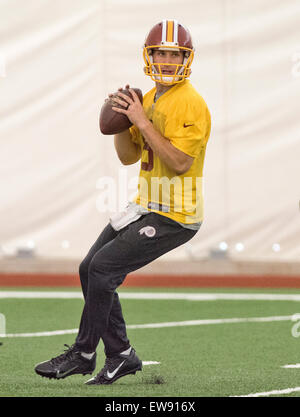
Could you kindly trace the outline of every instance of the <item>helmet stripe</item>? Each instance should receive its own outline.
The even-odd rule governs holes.
[[[167,24],[167,42],[173,42],[173,34],[174,24],[173,19],[172,21],[168,21]]]
[[[164,20],[162,22],[162,43],[165,43],[166,41],[167,36],[166,35],[167,31],[166,27],[167,29],[167,22],[168,21]]]
[[[174,42],[177,43],[178,43],[178,21],[176,20],[174,20]]]

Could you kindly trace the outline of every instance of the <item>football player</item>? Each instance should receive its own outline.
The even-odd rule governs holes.
[[[121,162],[127,166],[141,160],[138,192],[134,201],[130,202],[125,212],[112,217],[78,268],[85,302],[75,343],[60,355],[35,367],[35,371],[42,376],[59,379],[75,374],[88,374],[94,371],[96,364],[96,349],[101,338],[104,344],[106,358],[104,366],[97,375],[85,383],[89,385],[111,384],[119,378],[142,370],[142,364],[128,338],[117,290],[130,272],[135,271],[175,248],[189,241],[199,231],[203,218],[202,176],[205,152],[211,126],[210,114],[205,102],[188,80],[194,55],[194,49],[190,32],[175,20],[163,20],[152,28],[146,38],[143,53],[145,64],[144,72],[155,82],[155,87],[145,95],[142,105],[134,91],[127,86],[132,96],[127,96],[119,92],[111,97],[115,104],[114,111],[125,114],[133,124],[131,128],[116,135],[114,139],[117,154]]]

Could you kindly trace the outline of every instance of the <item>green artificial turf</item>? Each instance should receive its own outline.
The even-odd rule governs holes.
[[[159,361],[159,365],[144,366],[143,371],[120,379],[110,386],[88,386],[84,383],[90,376],[75,375],[63,380],[49,380],[36,375],[34,371],[35,364],[61,354],[65,343],[71,345],[74,341],[76,334],[35,337],[9,337],[0,339],[0,366],[1,370],[0,389],[0,397],[152,397],[158,396],[173,397],[223,397],[278,390],[300,386],[300,369],[283,369],[282,365],[300,363],[299,339],[292,336],[291,331],[294,322],[288,321],[268,322],[229,323],[142,329],[128,329],[128,336],[142,361]],[[121,299],[124,316],[128,325],[192,320],[281,316],[292,315],[300,311],[300,303],[292,301],[255,301],[227,300],[205,301],[163,300],[135,300]],[[83,305],[83,299],[24,299],[6,298],[0,300],[0,312],[6,316],[6,330],[7,334],[40,332],[71,329],[77,329]],[[228,289],[215,292],[288,293],[300,293],[292,290],[248,290]],[[101,341],[98,348],[97,372],[104,365],[103,345]],[[176,292],[211,292],[210,290],[192,289],[177,289]],[[156,289],[156,292],[173,292],[176,290]],[[300,393],[291,393],[290,396],[298,396]],[[1,291],[13,290],[6,288]]]

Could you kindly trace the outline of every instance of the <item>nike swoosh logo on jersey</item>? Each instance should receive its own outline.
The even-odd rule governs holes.
[[[191,126],[195,125],[193,124],[188,124],[184,123],[183,127],[185,128]]]
[[[125,361],[125,359],[114,371],[110,373],[111,372],[107,371],[107,376],[110,380],[111,379],[115,376],[117,372],[123,364]]]
[[[61,372],[58,370],[56,376],[56,378],[62,378],[66,376],[79,367],[77,366],[76,366],[72,368],[63,373],[59,373]]]

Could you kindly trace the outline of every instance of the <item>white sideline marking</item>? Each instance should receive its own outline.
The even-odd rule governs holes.
[[[235,396],[230,396],[233,397],[264,397],[272,395],[290,394],[291,393],[300,391],[300,387],[296,387],[294,388],[290,388],[279,390],[275,390],[266,392],[254,393],[245,395]]]
[[[252,300],[275,301],[300,301],[300,294],[288,294],[246,293],[188,293],[148,292],[144,293],[136,292],[119,292],[119,297],[126,300],[177,300],[200,301],[232,300]],[[0,298],[52,298],[75,299],[73,298],[83,299],[82,293],[78,291],[0,291]]]
[[[296,364],[288,365],[281,366],[281,368],[300,368],[300,363]]]
[[[0,294],[0,298],[11,298],[38,299],[51,298],[61,299],[59,298],[66,299],[77,299],[75,298],[81,299],[83,298],[82,293],[77,291],[71,292],[67,292],[61,291],[63,292],[43,291],[1,291]]]
[[[119,297],[123,299],[173,300],[205,301],[226,300],[247,300],[280,301],[300,301],[300,294],[279,294],[257,293],[172,293],[164,292],[160,293],[152,292],[141,293],[137,292],[119,292]],[[59,299],[83,299],[82,293],[78,291],[9,291],[0,291],[0,298],[13,298],[36,299],[52,298]]]
[[[287,321],[292,320],[293,316],[279,316],[263,317],[241,318],[215,319],[209,319],[195,320],[176,322],[167,322],[155,323],[132,325],[126,325],[127,329],[136,329],[159,328],[172,327],[205,325],[218,324],[246,323],[253,322],[264,322]],[[0,334],[0,337],[12,338],[13,337],[28,337],[49,336],[53,336],[67,334],[73,334],[78,332],[78,329],[72,329],[68,330],[62,330],[45,332],[29,333],[4,334]]]
[[[176,300],[203,301],[230,300],[252,300],[275,301],[300,301],[300,294],[287,294],[247,293],[181,293],[119,293],[119,298],[130,299],[150,299],[165,300],[169,299]]]

